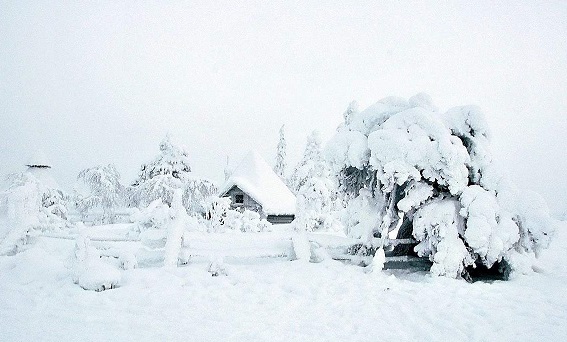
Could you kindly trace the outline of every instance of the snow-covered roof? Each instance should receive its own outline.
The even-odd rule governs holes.
[[[30,157],[27,162],[25,166],[32,167],[39,167],[50,168],[51,164],[47,158],[44,152],[40,150],[36,150]]]
[[[224,195],[231,189],[236,186],[254,199],[257,203],[261,205],[266,215],[291,215],[295,214],[296,198],[284,183],[275,173],[269,165],[255,151],[251,151],[241,162],[220,190],[220,196]]]

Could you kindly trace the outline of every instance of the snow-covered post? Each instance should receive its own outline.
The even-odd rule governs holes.
[[[174,194],[174,195],[171,207],[171,213],[172,219],[169,223],[167,229],[167,238],[165,246],[164,267],[177,267],[179,255],[181,249],[183,234],[188,218],[186,211],[182,203],[182,193],[181,189],[177,189]]]

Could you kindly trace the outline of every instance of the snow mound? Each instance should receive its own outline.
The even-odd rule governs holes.
[[[235,186],[236,186],[246,193],[262,206],[264,213],[268,215],[291,215],[295,214],[296,198],[279,177],[274,172],[272,169],[256,152],[252,151],[243,159],[232,175],[221,188],[220,196],[222,196]]]
[[[103,291],[117,287],[121,280],[121,273],[117,268],[103,261],[99,252],[90,243],[90,238],[80,235],[76,241],[75,251],[74,282],[86,290]]]

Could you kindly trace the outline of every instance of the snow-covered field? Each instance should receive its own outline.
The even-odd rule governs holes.
[[[141,268],[123,271],[120,287],[102,292],[86,291],[72,282],[71,268],[74,240],[41,237],[31,249],[17,255],[0,257],[0,341],[176,341],[355,341],[368,339],[390,341],[564,341],[567,336],[567,224],[563,224],[558,230],[550,248],[541,256],[536,272],[507,281],[467,283],[463,281],[431,276],[427,274],[396,271],[366,274],[362,268],[333,261],[318,263],[265,259],[228,265],[228,276],[211,277],[205,262],[195,262],[180,268]]]

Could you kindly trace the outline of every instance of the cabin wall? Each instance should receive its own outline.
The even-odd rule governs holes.
[[[294,220],[295,216],[293,215],[268,215],[266,219],[267,219],[267,221],[273,224],[288,224],[292,222]]]
[[[223,197],[231,197],[231,209],[240,210],[240,211],[249,210],[254,211],[260,214],[261,218],[265,218],[261,205],[257,203],[254,199],[237,187],[235,186],[228,191]],[[243,196],[243,203],[236,203],[236,196],[238,195]]]
[[[263,211],[262,206],[246,193],[237,187],[235,186],[224,195],[224,197],[229,197],[231,200],[231,209],[242,211],[247,210],[254,211],[260,214],[261,218],[266,220],[273,224],[285,224],[290,223],[294,220],[295,216],[293,215],[266,215]],[[236,203],[236,196],[243,196],[243,203]]]

